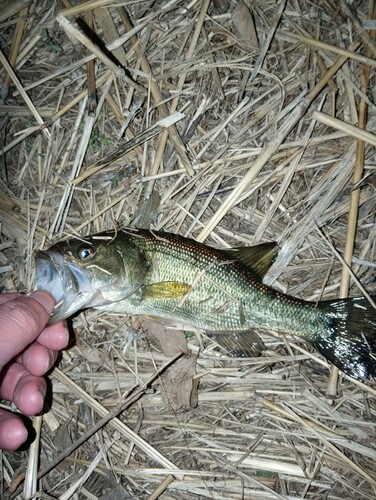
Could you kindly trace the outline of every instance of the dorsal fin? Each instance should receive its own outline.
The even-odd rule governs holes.
[[[261,279],[266,275],[274,261],[279,249],[277,242],[268,242],[249,247],[243,247],[226,250],[224,252],[233,259],[235,258],[251,270]]]

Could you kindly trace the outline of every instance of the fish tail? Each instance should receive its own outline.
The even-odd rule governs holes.
[[[346,374],[357,379],[367,379],[376,377],[376,310],[364,296],[356,298],[323,301],[318,304],[321,332],[312,343],[322,355]]]

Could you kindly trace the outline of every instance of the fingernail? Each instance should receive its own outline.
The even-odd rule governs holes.
[[[43,409],[45,401],[46,395],[46,390],[47,389],[39,387],[41,388],[38,388],[38,392],[41,396],[41,399],[39,403],[39,407],[40,409],[38,413]]]
[[[55,303],[55,301],[53,297],[48,292],[40,290],[37,290],[32,292],[29,296],[31,298],[38,301],[44,308],[49,315],[53,310]]]
[[[53,367],[58,356],[58,352],[49,350],[48,353],[48,366],[46,370],[46,372]]]

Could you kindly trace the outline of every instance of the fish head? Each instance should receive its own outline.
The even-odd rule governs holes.
[[[112,234],[105,233],[88,237],[83,240],[73,239],[57,243],[48,249],[37,253],[35,259],[35,279],[36,289],[48,291],[55,299],[56,306],[49,320],[50,324],[69,317],[80,309],[102,306],[125,299],[142,286],[147,269],[147,264],[143,255],[135,245],[125,237],[119,238]]]

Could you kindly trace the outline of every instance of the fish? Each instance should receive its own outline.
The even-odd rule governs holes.
[[[36,254],[35,263],[36,289],[48,291],[56,299],[56,306],[50,318],[50,324],[68,318],[82,309],[93,308],[106,312],[150,317],[169,324],[201,330],[213,339],[231,355],[241,357],[260,356],[265,349],[261,332],[270,331],[297,336],[308,342],[331,363],[347,375],[360,380],[374,378],[376,374],[376,310],[366,297],[360,297],[312,302],[293,297],[265,285],[262,281],[274,261],[279,249],[276,242],[268,242],[253,246],[228,249],[218,249],[175,234],[145,229],[123,228],[115,231],[107,231],[80,238],[70,238]]]

